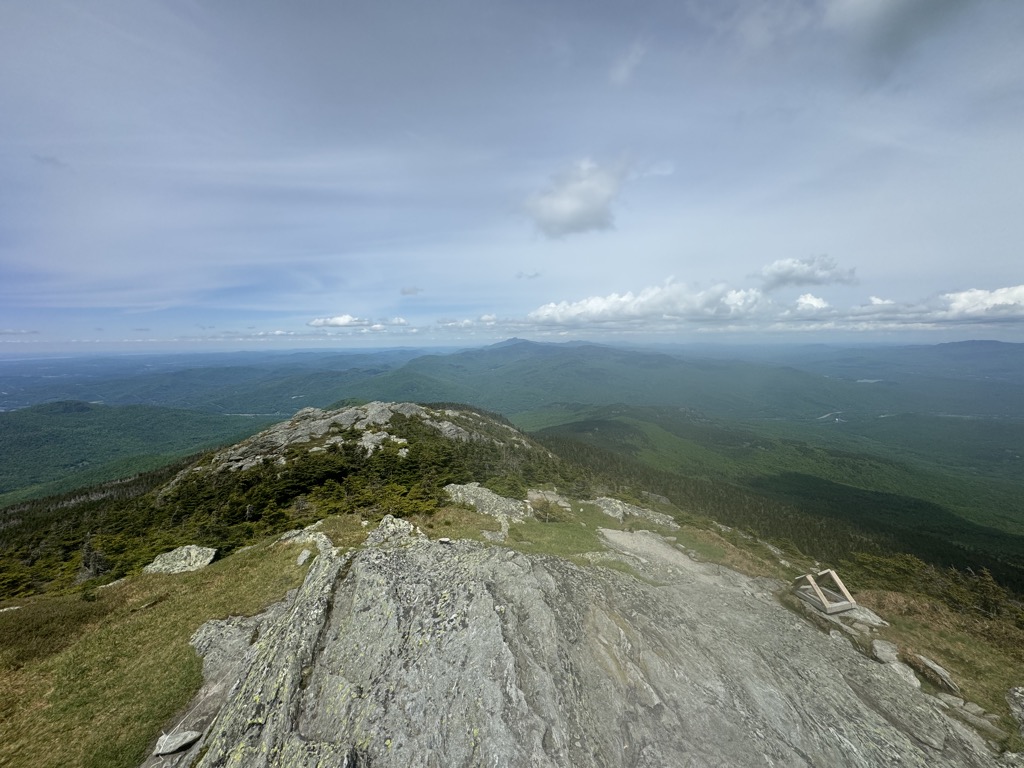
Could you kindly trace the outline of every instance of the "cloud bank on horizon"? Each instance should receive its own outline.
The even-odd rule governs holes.
[[[95,346],[485,343],[511,334],[647,341],[758,336],[802,340],[995,338],[1024,342],[1024,152],[1024,4],[998,0],[812,0],[766,4],[745,0],[647,0],[622,8],[578,2],[415,3],[352,5],[313,0],[299,8],[263,0],[241,5],[54,1],[0,7],[0,350]]]

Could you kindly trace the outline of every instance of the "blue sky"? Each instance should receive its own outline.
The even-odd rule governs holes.
[[[511,1],[222,3],[53,0],[0,6],[0,354],[47,350],[464,344],[516,337],[624,341],[883,341],[987,338],[1024,342],[1024,4],[1011,0],[680,0],[632,3]]]

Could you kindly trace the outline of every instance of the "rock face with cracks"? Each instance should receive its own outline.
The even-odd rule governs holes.
[[[944,715],[932,699],[845,643],[837,643],[776,603],[771,593],[779,584],[692,561],[668,540],[647,532],[603,531],[606,543],[636,574],[467,541],[431,542],[406,522],[387,518],[361,551],[341,556],[323,540],[301,589],[241,634],[221,622],[229,652],[218,648],[218,631],[200,630],[207,676],[235,677],[213,722],[180,726],[204,731],[204,738],[184,752],[161,758],[163,764],[253,768],[261,766],[710,766],[990,766],[996,761],[979,735]],[[249,644],[242,657],[235,649],[242,638]]]

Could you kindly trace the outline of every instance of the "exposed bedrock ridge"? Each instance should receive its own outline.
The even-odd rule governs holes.
[[[692,561],[663,538],[647,533],[606,532],[608,542],[641,576],[465,541],[440,544],[427,540],[402,521],[387,521],[387,533],[353,556],[340,557],[324,546],[290,605],[265,626],[246,654],[242,676],[202,740],[180,756],[180,765],[221,766],[664,766],[992,766],[994,758],[977,734],[941,715],[927,697],[845,643],[836,643],[778,605],[769,595],[775,584]]]

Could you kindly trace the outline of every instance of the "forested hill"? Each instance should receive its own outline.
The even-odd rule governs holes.
[[[81,486],[122,477],[156,468],[174,459],[243,438],[270,422],[267,417],[231,416],[143,405],[115,407],[76,401],[60,401],[0,414],[0,506],[31,497],[68,491]]]

